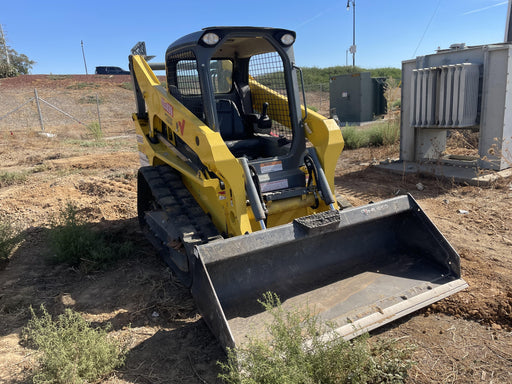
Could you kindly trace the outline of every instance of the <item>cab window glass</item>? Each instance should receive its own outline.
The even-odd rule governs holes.
[[[233,64],[231,60],[223,59],[217,60],[211,60],[210,65],[210,72],[215,93],[219,94],[223,94],[228,93],[232,90],[232,80]]]

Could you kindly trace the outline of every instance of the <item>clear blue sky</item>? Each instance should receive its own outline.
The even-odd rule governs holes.
[[[346,0],[298,0],[294,1],[262,0],[252,2],[228,0],[137,1],[95,0],[84,1],[64,0],[26,0],[22,2],[5,1],[1,7],[0,18],[9,45],[38,63],[32,69],[32,74],[85,74],[81,45],[83,39],[88,71],[94,73],[95,66],[110,65],[128,68],[127,57],[132,46],[139,41],[146,41],[148,53],[158,56],[152,61],[162,61],[167,46],[181,36],[208,26],[229,25],[244,25],[288,28],[296,31],[295,57],[298,65],[323,67],[345,65],[347,61],[346,52],[352,43],[352,9],[346,10]],[[502,42],[504,38],[508,2],[500,0],[356,0],[356,65],[368,68],[387,67],[401,67],[401,61],[432,53],[439,47],[447,49],[452,42],[476,45]],[[352,63],[350,53],[347,62]]]

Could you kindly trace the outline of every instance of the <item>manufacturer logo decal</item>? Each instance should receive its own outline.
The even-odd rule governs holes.
[[[172,105],[168,103],[165,99],[161,98],[161,104],[165,111],[172,117],[174,117],[174,110]]]
[[[180,121],[176,122],[176,132],[178,132],[179,131],[181,135],[183,135],[185,127],[185,120]]]

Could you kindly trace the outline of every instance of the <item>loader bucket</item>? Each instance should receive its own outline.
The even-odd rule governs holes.
[[[460,261],[459,256],[411,196],[402,196],[377,203],[341,211],[330,211],[297,219],[292,223],[195,247],[194,279],[192,293],[207,323],[224,348],[239,346],[247,340],[247,336],[256,337],[263,334],[269,315],[257,301],[267,291],[275,292],[280,298],[284,309],[308,306],[320,315],[320,319],[337,323],[337,332],[349,339],[401,317],[466,288],[466,282],[460,278]]]

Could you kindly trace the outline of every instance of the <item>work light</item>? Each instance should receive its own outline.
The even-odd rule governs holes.
[[[210,32],[203,35],[202,40],[205,44],[210,45],[214,45],[218,43],[220,39],[220,37],[216,34],[212,32]]]
[[[282,44],[287,46],[293,44],[295,40],[295,37],[291,34],[287,33],[283,35],[282,34],[280,41],[281,39]]]

